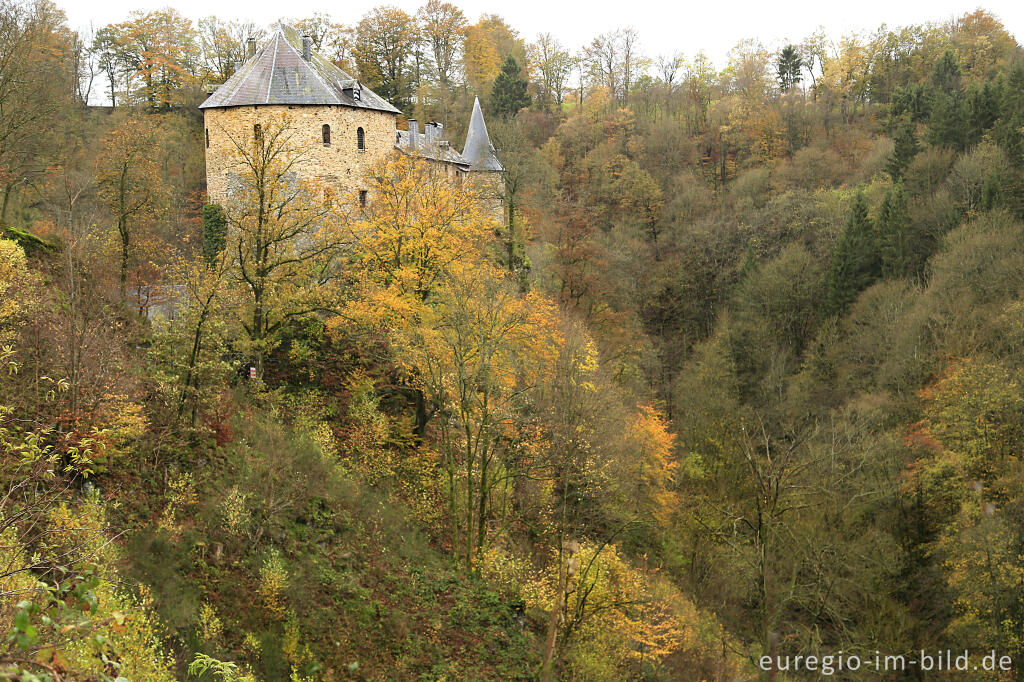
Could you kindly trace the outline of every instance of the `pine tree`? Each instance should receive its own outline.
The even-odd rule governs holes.
[[[962,98],[956,94],[947,94],[943,92],[935,92],[930,106],[931,112],[928,118],[928,133],[927,138],[930,144],[937,146],[944,146],[961,152],[966,146],[967,123]]]
[[[931,83],[933,90],[929,105],[930,112],[928,118],[928,140],[932,145],[949,147],[961,151],[966,147],[967,141],[968,124],[965,106],[960,65],[955,53],[948,49],[935,65],[931,78]]]
[[[530,98],[527,92],[527,82],[521,75],[519,66],[513,56],[508,55],[502,65],[501,69],[493,84],[490,100],[492,109],[496,115],[505,118],[511,118],[521,109],[530,105]]]
[[[902,181],[897,181],[886,194],[881,207],[878,222],[878,242],[881,265],[881,274],[888,278],[898,278],[912,275],[916,267],[917,255],[914,241],[912,237],[905,190]]]
[[[915,136],[913,124],[905,121],[897,130],[894,139],[894,150],[886,165],[886,171],[894,182],[900,180],[912,160],[919,150],[919,146]]]
[[[845,229],[838,239],[833,252],[828,275],[827,308],[831,314],[841,315],[856,298],[859,294],[880,276],[880,265],[872,226],[863,192],[857,192]]]
[[[782,92],[788,92],[801,81],[801,69],[803,65],[802,60],[795,45],[788,45],[781,50],[777,62],[777,76]]]

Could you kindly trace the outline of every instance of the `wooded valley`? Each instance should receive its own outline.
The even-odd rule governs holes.
[[[774,50],[754,38],[738,42],[724,67],[699,54],[648,55],[636,30],[615,28],[577,50],[550,34],[524,36],[494,13],[476,18],[442,0],[430,0],[414,15],[388,5],[359,16],[287,18],[321,54],[402,111],[401,120],[437,121],[459,146],[478,96],[501,164],[505,219],[497,222],[475,194],[400,153],[373,168],[369,203],[289,178],[302,151],[286,118],[237,144],[238,184],[229,204],[207,201],[202,102],[272,29],[210,16],[195,23],[173,9],[135,13],[97,31],[76,31],[50,0],[0,0],[0,681],[312,680],[785,680],[816,676],[760,666],[761,656],[913,654],[923,649],[994,651],[1024,662],[1024,49],[994,15],[980,9],[954,20],[843,36],[816,34]],[[971,672],[969,679],[1022,679],[1013,672]],[[919,670],[877,679],[927,679]]]

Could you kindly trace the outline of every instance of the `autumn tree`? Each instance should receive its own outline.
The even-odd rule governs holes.
[[[224,291],[232,265],[231,254],[216,251],[211,257],[193,260],[182,258],[171,266],[168,279],[179,289],[175,316],[159,325],[151,353],[155,361],[158,389],[166,395],[170,418],[178,422],[188,413],[190,425],[194,428],[201,410],[210,402],[211,395],[227,372],[223,358],[225,349],[222,341],[226,336],[224,308],[230,299]]]
[[[234,73],[236,64],[247,60],[247,44],[250,39],[260,41],[266,32],[250,22],[225,21],[215,16],[209,16],[199,20],[197,30],[198,38],[200,43],[203,65],[203,75],[216,83],[223,83]]]
[[[539,99],[542,105],[560,108],[563,102],[568,81],[575,66],[575,61],[571,53],[554,37],[549,33],[538,34],[537,40],[529,45],[528,54],[531,66],[537,72],[537,79],[540,90]]]
[[[373,204],[368,208],[366,222],[355,226],[354,277],[358,283],[343,316],[330,323],[334,327],[347,319],[369,328],[386,330],[409,381],[424,397],[430,412],[448,415],[438,421],[450,525],[458,559],[470,571],[494,539],[488,530],[494,507],[501,504],[516,474],[506,457],[509,434],[514,429],[516,408],[545,369],[550,356],[546,349],[558,334],[551,326],[554,312],[551,305],[536,295],[521,296],[502,271],[486,261],[486,237],[494,225],[474,196],[449,185],[437,170],[415,157],[400,157],[377,168]]]
[[[161,160],[155,151],[160,149],[159,139],[160,127],[155,120],[143,115],[131,115],[105,137],[102,150],[97,161],[96,175],[100,200],[108,207],[113,218],[120,241],[120,291],[122,300],[125,296],[129,268],[140,229],[151,222],[154,215],[164,208],[167,200],[167,189],[161,174]]]
[[[347,218],[341,202],[349,199],[333,196],[328,188],[292,178],[296,165],[303,161],[302,153],[294,140],[295,132],[286,116],[261,123],[260,133],[242,137],[226,130],[221,131],[230,139],[234,170],[238,175],[240,185],[223,207],[227,226],[226,251],[234,265],[228,279],[237,286],[242,304],[241,324],[247,338],[246,348],[253,354],[259,378],[263,376],[263,358],[275,345],[274,334],[289,321],[317,311],[329,311],[335,298],[330,287],[337,276],[337,259],[346,241],[343,228]]]
[[[401,109],[406,110],[412,105],[416,87],[415,74],[413,69],[419,34],[414,18],[402,10],[392,7],[383,7],[372,10],[362,18],[356,29],[356,38],[353,52],[355,63],[362,77],[372,89]]]
[[[484,14],[477,23],[467,27],[463,53],[464,70],[467,84],[471,91],[481,95],[490,91],[506,57],[511,55],[519,65],[526,64],[526,46],[517,31],[507,24],[503,18],[493,14]]]
[[[446,89],[452,85],[457,75],[461,60],[461,52],[465,37],[465,29],[469,25],[462,11],[453,4],[439,0],[430,0],[418,11],[417,16],[423,40],[429,45],[433,74],[440,86]]]
[[[6,1],[0,4],[0,110],[3,114],[0,118],[0,191],[3,195],[0,207],[0,222],[7,222],[9,201],[13,194],[31,184],[44,173],[55,149],[59,110],[70,105],[71,94],[75,91],[71,62],[73,57],[71,35],[64,24],[64,14],[54,5],[48,2],[33,3]]]
[[[104,62],[123,70],[125,93],[131,102],[162,109],[196,99],[201,69],[200,43],[191,20],[184,17],[176,10],[168,8],[149,12],[135,11],[127,21],[110,26],[103,34]]]

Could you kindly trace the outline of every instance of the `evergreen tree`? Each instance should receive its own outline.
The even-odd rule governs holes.
[[[202,226],[202,243],[204,258],[212,265],[224,248],[226,240],[227,223],[223,208],[217,203],[206,203],[201,210]]]
[[[914,157],[919,152],[919,146],[914,133],[913,123],[905,122],[897,129],[894,139],[894,150],[886,165],[886,171],[894,182],[901,179],[905,171]]]
[[[783,48],[780,53],[777,62],[777,76],[782,92],[788,92],[801,81],[801,71],[803,64],[802,60],[796,47],[790,44]]]
[[[942,57],[936,63],[931,74],[931,84],[934,89],[948,95],[962,92],[962,75],[959,60],[955,52],[947,48]]]
[[[982,210],[989,211],[1002,207],[1005,203],[1005,199],[1002,186],[997,174],[993,172],[989,174],[983,189],[982,204]]]
[[[881,273],[884,277],[891,278],[907,277],[914,273],[918,259],[917,249],[912,235],[905,191],[902,181],[896,181],[886,194],[881,207],[878,222],[878,247],[881,263]]]
[[[499,116],[505,118],[511,118],[521,109],[530,105],[530,98],[527,92],[527,82],[521,75],[520,67],[512,55],[508,55],[502,65],[501,69],[493,84],[490,100],[492,110]]]
[[[966,114],[959,60],[953,52],[948,49],[936,64],[931,77],[932,93],[929,104],[928,127],[928,140],[932,145],[949,147],[961,152],[967,145],[968,122]]]
[[[928,132],[927,139],[931,145],[948,147],[958,151],[964,150],[967,144],[967,123],[962,101],[959,96],[936,91],[930,106],[931,112],[928,118]]]
[[[1024,168],[1024,101],[1024,65],[1016,65],[1000,88],[1000,111],[999,118],[994,128],[994,139],[1006,153],[1012,164],[1017,168]]]
[[[857,192],[845,229],[837,241],[833,252],[828,275],[826,307],[831,314],[841,315],[856,298],[858,294],[876,280],[880,274],[880,266],[873,229],[863,192]]]

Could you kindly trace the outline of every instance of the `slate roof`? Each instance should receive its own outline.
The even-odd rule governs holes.
[[[418,137],[418,146],[414,149],[409,146],[409,132],[404,130],[396,130],[396,148],[403,152],[410,153],[416,153],[426,158],[458,165],[466,170],[470,169],[471,163],[459,152],[448,145],[442,145],[441,141],[427,142],[421,133]]]
[[[496,156],[495,149],[489,138],[478,98],[475,98],[473,110],[462,155],[470,164],[470,169],[474,171],[500,171],[504,170],[502,165]]]
[[[348,74],[313,50],[309,63],[302,58],[302,38],[299,32],[287,25],[279,24],[270,39],[200,106],[200,109],[267,104],[294,105],[337,105],[375,110],[397,114],[399,110],[365,86],[360,86],[360,99],[355,99],[344,90],[359,84]]]

